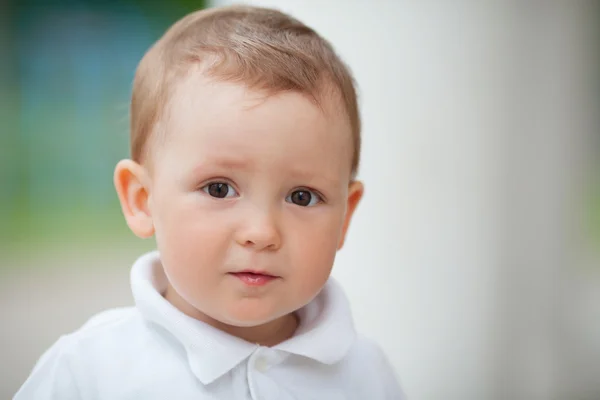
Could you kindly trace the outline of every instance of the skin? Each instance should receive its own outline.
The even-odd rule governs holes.
[[[185,314],[245,340],[271,347],[292,336],[298,324],[295,311],[309,303],[321,290],[329,277],[337,250],[342,247],[351,218],[363,194],[363,184],[351,180],[352,142],[350,124],[334,97],[319,107],[301,93],[289,92],[268,96],[238,84],[215,81],[193,71],[177,86],[162,123],[166,131],[163,138],[151,143],[150,156],[151,164],[142,165],[123,159],[116,167],[114,181],[127,223],[136,236],[146,238],[154,235],[169,284],[164,297]],[[231,273],[248,269],[264,272],[277,277],[264,286],[250,286]]]

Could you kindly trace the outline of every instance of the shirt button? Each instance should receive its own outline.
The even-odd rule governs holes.
[[[258,357],[255,363],[255,367],[259,372],[263,372],[263,374],[267,370],[269,365],[268,364],[267,360],[263,357]]]

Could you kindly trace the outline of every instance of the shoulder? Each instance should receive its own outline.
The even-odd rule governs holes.
[[[139,336],[144,329],[143,321],[138,311],[133,307],[109,309],[108,310],[95,315],[86,322],[77,330],[60,338],[60,340],[54,345],[59,347],[62,353],[67,354],[76,353],[83,350],[90,355],[89,352],[93,350],[108,350],[107,347],[129,346],[129,342]]]
[[[14,399],[55,399],[86,398],[87,376],[93,374],[104,367],[109,367],[116,354],[121,356],[128,352],[136,351],[136,345],[144,336],[144,325],[140,315],[134,307],[109,310],[96,315],[89,319],[81,328],[74,332],[60,337],[39,359],[30,375],[17,394]]]
[[[105,376],[108,378],[112,377],[111,371],[115,371],[115,360],[118,356],[119,365],[134,366],[132,362],[138,359],[154,338],[137,309],[133,307],[107,310],[92,317],[76,331],[60,337],[39,359],[30,375],[21,388],[16,399],[38,398],[42,399],[69,398],[74,393],[73,398],[86,398],[85,389],[95,385],[90,380]]]
[[[135,307],[126,307],[107,310],[93,316],[84,323],[80,328],[73,332],[62,336],[54,344],[46,353],[61,355],[63,357],[74,357],[83,349],[87,354],[91,350],[105,348],[111,346],[128,346],[130,340],[138,337],[144,329],[143,319]]]
[[[407,398],[401,388],[397,373],[383,350],[377,342],[365,336],[359,335],[350,350],[346,358],[346,362],[356,375],[360,376],[362,381],[373,385],[370,389],[371,393],[379,393],[373,398],[401,400]]]
[[[128,333],[134,333],[140,329],[141,322],[141,318],[138,311],[133,307],[128,307],[124,308],[117,308],[104,311],[93,316],[84,323],[80,328],[73,332],[64,335],[59,338],[45,354],[56,354],[67,355],[82,345],[88,345],[94,342],[114,342],[111,340],[117,335],[126,340]]]
[[[88,332],[90,333],[95,330],[109,329],[115,325],[130,323],[134,319],[139,315],[135,307],[123,307],[119,308],[115,308],[103,311],[93,316],[86,321],[76,333],[81,332]]]
[[[378,343],[372,339],[368,337],[362,335],[358,335],[350,351],[349,355],[352,357],[358,357],[365,360],[369,360],[373,362],[381,361],[382,358],[385,359],[385,355],[382,349]]]
[[[129,355],[134,356],[143,351],[147,344],[155,338],[143,317],[135,307],[126,307],[107,310],[93,316],[77,330],[63,337],[55,344],[63,355],[73,359],[77,359],[88,367],[102,365],[117,354],[122,359]]]

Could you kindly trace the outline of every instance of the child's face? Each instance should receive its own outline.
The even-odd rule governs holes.
[[[152,155],[152,169],[148,186],[148,208],[165,271],[174,290],[193,310],[224,323],[237,326],[257,326],[296,311],[315,297],[328,279],[337,249],[341,246],[350,217],[362,194],[361,183],[349,184],[352,147],[350,127],[342,112],[334,109],[334,104],[324,104],[322,110],[300,93],[287,93],[266,97],[235,84],[214,82],[193,74],[178,87],[166,117],[164,141],[154,143]],[[239,273],[243,271],[259,272],[275,278]]]

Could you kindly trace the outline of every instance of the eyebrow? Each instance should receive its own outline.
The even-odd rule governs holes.
[[[324,183],[336,187],[340,186],[340,183],[338,179],[335,179],[322,174],[315,174],[302,169],[295,168],[289,170],[290,175],[300,180],[313,181],[317,181],[321,184]],[[312,182],[308,182],[309,184]]]
[[[239,158],[227,157],[219,157],[214,159],[203,162],[197,165],[194,169],[196,171],[201,171],[205,169],[210,166],[215,166],[227,169],[245,169],[251,166],[251,163],[245,160]]]

